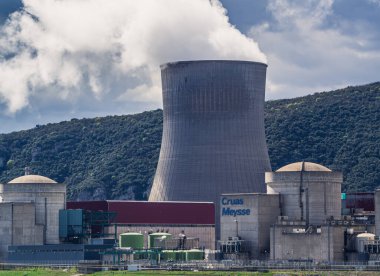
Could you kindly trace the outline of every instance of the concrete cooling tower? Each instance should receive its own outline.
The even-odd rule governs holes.
[[[264,171],[271,171],[264,130],[264,105],[266,70],[267,65],[262,63],[242,61],[221,61],[183,61],[164,64],[161,68],[163,99],[163,134],[159,161],[149,199],[151,201],[212,201],[218,204],[220,194],[228,193],[266,192]]]

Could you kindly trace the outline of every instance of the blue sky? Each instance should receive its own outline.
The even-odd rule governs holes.
[[[333,89],[379,81],[380,55],[380,0],[221,0],[221,2],[204,0],[115,0],[111,1],[95,0],[0,0],[0,133],[30,128],[36,125],[77,118],[134,113],[161,107],[159,64],[169,61],[185,59],[242,59],[262,61],[268,63],[266,99],[289,98]]]

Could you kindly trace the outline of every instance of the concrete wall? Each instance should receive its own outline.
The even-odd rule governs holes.
[[[258,249],[261,256],[264,252],[267,258],[269,257],[270,245],[270,226],[274,224],[280,214],[279,201],[279,195],[266,195],[264,196],[259,196],[259,213],[258,211],[259,226]]]
[[[13,203],[13,234],[12,245],[42,245],[44,241],[43,238],[43,225],[39,225],[36,223],[35,210],[35,204],[31,203]]]
[[[376,228],[375,232],[376,236],[380,236],[380,189],[377,189],[375,192],[375,230]]]
[[[8,245],[43,245],[43,225],[36,225],[35,208],[35,203],[0,203],[0,259],[7,259]]]
[[[344,261],[344,232],[347,227],[331,226],[322,226],[320,235],[314,231],[311,233],[294,233],[294,229],[301,229],[305,227],[303,226],[274,225],[270,230],[270,253],[271,259],[278,260],[304,260],[327,261]]]
[[[221,196],[220,202],[221,240],[226,241],[230,237],[234,237],[238,236],[249,244],[250,257],[254,259],[263,259],[269,254],[270,237],[269,233],[270,225],[276,221],[280,213],[279,204],[279,199],[278,195],[258,194],[226,194]]]
[[[120,234],[128,232],[136,232],[144,234],[144,243],[147,247],[148,242],[147,238],[148,236],[148,232],[155,232],[158,230],[162,230],[166,231],[176,237],[183,231],[187,237],[199,238],[199,246],[208,249],[215,249],[215,227],[212,225],[140,225],[133,224],[129,225],[117,226],[117,237],[118,239]],[[106,227],[106,233],[113,234],[115,229],[114,226]]]
[[[341,172],[312,172],[304,171],[301,177],[301,172],[270,172],[266,173],[266,182],[271,192],[280,193],[281,197],[282,216],[289,216],[289,220],[304,220],[313,225],[320,225],[324,223],[327,218],[333,217],[340,220],[341,214],[341,184],[343,180]]]
[[[0,197],[2,198],[2,202],[31,202],[35,203],[35,216],[36,224],[42,225],[47,229],[44,237],[44,242],[47,244],[59,244],[59,210],[65,208],[66,196],[66,185],[62,184],[0,184]]]
[[[8,245],[10,245],[12,241],[12,204],[0,204],[0,259],[3,260],[7,257],[7,253]]]

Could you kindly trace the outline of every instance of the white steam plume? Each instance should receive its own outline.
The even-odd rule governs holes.
[[[23,0],[23,10],[14,13],[1,29],[0,44],[0,101],[7,106],[7,113],[12,114],[26,107],[32,97],[41,98],[59,97],[67,102],[74,102],[90,96],[100,100],[111,96],[115,101],[144,102],[160,102],[160,92],[159,64],[170,61],[196,59],[240,59],[266,62],[266,58],[253,40],[245,36],[229,23],[225,10],[218,1],[200,0]]]

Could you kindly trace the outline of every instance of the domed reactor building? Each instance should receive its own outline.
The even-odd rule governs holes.
[[[216,203],[216,210],[218,210],[219,197],[223,193],[229,193],[266,192],[265,178],[264,174],[271,169],[266,143],[264,125],[264,104],[265,96],[266,64],[256,62],[238,61],[212,60],[208,61],[182,61],[165,64],[161,66],[163,101],[163,134],[160,155],[152,189],[150,194],[149,201],[211,201]]]

